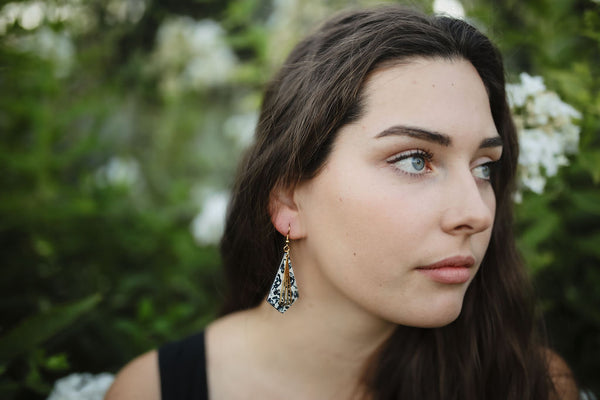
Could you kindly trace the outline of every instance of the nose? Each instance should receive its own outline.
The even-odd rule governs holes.
[[[442,229],[447,233],[456,235],[461,234],[471,235],[488,229],[493,223],[495,208],[495,196],[490,185],[483,182],[477,182],[470,172],[449,182],[443,201]]]

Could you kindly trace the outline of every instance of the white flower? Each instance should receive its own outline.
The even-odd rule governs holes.
[[[547,178],[557,174],[559,168],[568,164],[567,155],[576,153],[578,149],[580,128],[571,121],[577,118],[581,118],[581,114],[571,106],[563,102],[556,93],[548,90],[544,84],[542,77],[534,77],[522,72],[520,84],[507,84],[507,92],[519,136],[520,149],[519,162],[519,184],[521,189],[528,189],[536,193],[543,193]],[[519,192],[516,199],[521,197]]]
[[[546,88],[543,82],[543,78],[538,76],[533,77],[524,72],[520,74],[521,84],[507,84],[508,99],[511,107],[522,107],[529,96],[535,96],[545,91]]]
[[[159,29],[154,57],[157,66],[163,76],[162,88],[165,93],[176,94],[181,91],[199,89],[205,86],[212,86],[224,83],[230,77],[237,62],[235,55],[226,42],[224,29],[216,22],[211,20],[197,21],[188,17],[180,17],[166,20]]]
[[[99,168],[96,172],[96,181],[98,185],[102,187],[109,186],[120,186],[129,188],[140,181],[141,176],[139,164],[136,159],[127,159],[116,157],[112,157],[107,164]]]
[[[79,0],[71,0],[67,2],[43,1],[36,1],[11,2],[4,5],[0,10],[0,35],[6,34],[7,28],[17,22],[22,27],[27,30],[34,30],[42,26],[45,22],[53,24],[59,23],[64,26],[73,33],[88,31],[95,26],[95,19],[94,10],[90,6],[90,2]],[[139,2],[144,0],[134,0]]]
[[[464,19],[465,15],[464,9],[460,1],[456,0],[434,0],[433,7],[434,12],[440,14],[446,14],[455,18]]]
[[[195,216],[191,224],[191,231],[193,236],[197,243],[201,245],[216,244],[220,239],[223,233],[226,212],[229,199],[229,194],[225,192],[212,192],[205,196],[201,212]]]
[[[245,147],[251,143],[258,120],[258,114],[255,112],[248,112],[250,113],[234,115],[227,119],[224,124],[224,131],[226,135],[234,139],[240,147]]]
[[[526,92],[521,85],[517,84],[508,84],[506,85],[508,101],[511,108],[522,107],[525,103],[527,96]]]
[[[571,106],[561,101],[556,93],[547,91],[538,94],[533,97],[533,101],[527,104],[528,110],[528,115],[534,120],[530,123],[543,125],[549,122],[550,118],[562,124],[569,123],[570,118],[581,118],[581,114]]]
[[[581,390],[579,394],[580,396],[580,400],[597,400],[597,397],[590,391],[585,390]],[[600,0],[593,0],[599,2],[600,2]]]
[[[51,28],[44,26],[30,34],[15,38],[12,42],[13,46],[20,51],[34,54],[43,59],[50,61],[54,66],[54,72],[57,77],[66,77],[70,72],[74,62],[75,50],[70,35],[66,32],[54,32]]]
[[[115,21],[120,23],[127,22],[136,23],[142,18],[147,6],[145,0],[111,0],[106,3],[106,8],[109,14]]]
[[[20,25],[25,29],[30,30],[37,28],[43,22],[44,16],[44,10],[42,2],[32,2],[30,3],[24,3],[22,12],[20,16],[19,21]]]
[[[18,21],[19,25],[26,30],[32,30],[40,26],[44,19],[45,13],[45,4],[41,1],[32,1],[30,2],[8,3],[3,6],[0,12],[0,33],[4,34],[6,31],[6,27]]]
[[[296,43],[318,22],[322,20],[336,10],[328,3],[334,3],[317,0],[273,0],[272,5],[272,11],[267,20],[265,26],[268,32],[266,45],[269,68],[276,69],[280,66]]]
[[[546,90],[546,87],[541,76],[531,76],[523,71],[520,75],[521,83],[523,87],[528,95],[535,95],[541,93]]]
[[[89,373],[75,373],[56,381],[55,385],[47,400],[102,400],[110,387],[114,379],[114,375],[107,373],[102,373],[97,375],[93,375]]]
[[[543,167],[546,176],[549,177],[556,175],[559,166],[563,166],[568,164],[566,157],[564,155],[563,143],[558,135],[549,135],[545,132],[539,129],[526,129],[521,132],[520,143],[520,147],[519,164],[524,167],[535,168]]]

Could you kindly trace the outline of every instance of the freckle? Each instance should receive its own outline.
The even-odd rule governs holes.
[[[432,84],[432,87],[435,88],[435,84]]]

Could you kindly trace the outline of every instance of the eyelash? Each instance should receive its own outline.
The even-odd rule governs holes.
[[[427,150],[421,149],[414,149],[399,154],[393,157],[386,162],[393,165],[399,163],[400,161],[407,160],[413,158],[422,158],[425,162],[424,169],[431,171],[430,165],[433,159],[433,154]],[[412,176],[419,176],[424,174],[422,173],[414,173],[406,171],[398,167],[396,167],[398,171],[406,174]]]
[[[499,163],[499,161],[492,161],[479,165],[474,168],[488,167],[489,169],[489,177],[487,178],[478,177],[476,178],[483,180],[481,181],[491,182],[495,174],[495,172]]]
[[[408,175],[417,177],[425,174],[432,170],[431,169],[430,165],[433,159],[433,154],[427,150],[421,149],[413,149],[399,154],[386,161],[393,165],[398,163],[401,161],[419,157],[425,161],[424,170],[425,172],[416,173],[410,172],[396,166],[396,169],[401,172]],[[495,174],[500,163],[500,159],[496,161],[491,161],[478,165],[472,169],[486,167],[489,167],[489,178],[475,177],[486,182],[490,182]]]

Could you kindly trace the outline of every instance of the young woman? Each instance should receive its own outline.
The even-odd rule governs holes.
[[[255,140],[242,163],[232,197],[221,249],[229,290],[222,316],[203,333],[138,357],[120,373],[107,399],[449,399],[577,399],[577,389],[567,366],[544,345],[536,331],[534,307],[512,235],[511,200],[518,151],[517,138],[506,101],[501,56],[487,38],[465,22],[445,17],[429,17],[398,7],[350,12],[332,19],[296,47],[266,90]]]

